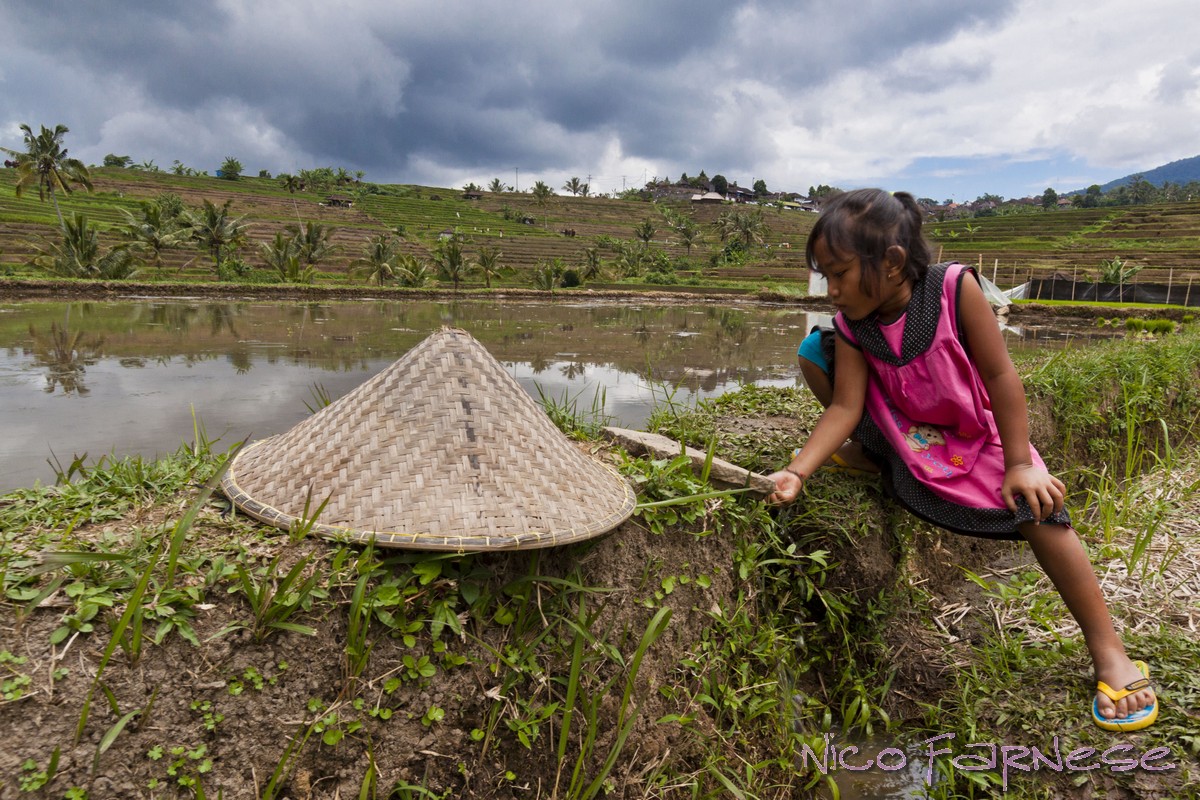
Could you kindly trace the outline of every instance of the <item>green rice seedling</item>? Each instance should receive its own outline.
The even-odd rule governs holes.
[[[547,397],[540,384],[535,384],[538,393],[540,405],[558,428],[570,437],[579,440],[589,440],[597,438],[605,426],[611,424],[612,418],[606,411],[606,388],[599,385],[594,391],[589,409],[579,409],[579,398],[583,390],[572,396],[566,389],[560,398]]]
[[[288,621],[301,611],[321,579],[319,572],[315,569],[305,578],[304,573],[313,559],[311,555],[307,555],[298,560],[286,573],[281,573],[280,566],[281,555],[277,555],[260,571],[249,571],[239,563],[235,568],[239,588],[250,606],[252,617],[249,625],[236,624],[222,629],[221,634],[237,628],[248,627],[256,641],[262,642],[273,631],[288,631],[311,636],[316,635],[316,630],[310,626]]]
[[[342,696],[349,696],[362,673],[366,668],[373,645],[368,639],[369,627],[374,611],[372,605],[373,595],[366,590],[374,569],[377,564],[374,555],[374,542],[373,539],[359,557],[357,566],[360,573],[351,595],[348,611],[346,643],[344,649]]]
[[[314,383],[310,388],[312,403],[307,402],[303,403],[310,413],[314,414],[331,404],[333,400],[327,389],[320,383]]]
[[[628,668],[624,689],[618,710],[617,727],[617,734],[609,753],[598,774],[576,796],[581,800],[590,800],[599,793],[621,754],[628,738],[637,722],[638,709],[630,707],[632,694],[643,658],[648,650],[664,633],[670,621],[671,613],[670,608],[661,608],[652,618],[643,634]]]
[[[219,483],[224,470],[220,468],[206,482],[196,498],[176,525],[171,537],[160,537],[158,546],[154,551],[127,601],[125,610],[113,629],[112,635],[102,654],[84,703],[76,730],[75,741],[80,739],[87,723],[94,694],[108,663],[134,619],[140,615],[142,599],[150,583],[155,568],[165,548],[178,549],[174,542],[182,542],[199,513]],[[231,455],[226,464],[233,460]],[[134,642],[139,648],[141,642]]]
[[[288,542],[295,544],[307,538],[315,527],[318,519],[332,498],[332,493],[319,504],[315,510],[311,509],[312,497],[312,488],[310,487],[305,497],[305,503],[300,517],[292,522],[288,530]]]
[[[95,777],[98,771],[100,758],[114,743],[126,727],[135,717],[139,717],[143,721],[148,719],[157,697],[157,687],[152,693],[146,705],[121,715],[116,699],[106,687],[102,686],[115,716],[120,717],[102,736],[97,746],[91,765],[91,777]]]
[[[358,800],[371,800],[375,795],[375,788],[378,781],[378,771],[374,755],[373,744],[369,734],[366,736],[366,745],[367,767],[365,771],[360,786],[358,796]]]

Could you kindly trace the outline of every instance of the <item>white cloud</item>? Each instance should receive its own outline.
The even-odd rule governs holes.
[[[104,16],[84,3],[63,6],[64,19],[50,19],[36,0],[9,0],[11,23],[0,29],[0,49],[6,52],[0,122],[67,123],[73,152],[98,161],[108,151],[211,168],[227,155],[272,171],[330,164],[365,170],[370,180],[460,184],[520,172],[547,180],[592,174],[598,191],[651,176],[705,171],[748,182],[761,176],[772,188],[912,182],[916,192],[941,195],[938,181],[969,180],[922,173],[923,163],[987,159],[990,166],[1041,160],[1050,174],[1069,161],[1071,176],[1147,167],[1196,154],[1194,131],[1200,127],[1200,55],[1191,0],[1098,0],[1085,6],[1066,0],[1017,0],[980,4],[863,2],[854,7],[764,0],[736,3],[551,2],[402,4],[364,0],[333,4],[304,0],[200,0],[186,6],[131,2]],[[977,174],[975,193],[1016,194],[1012,174]]]

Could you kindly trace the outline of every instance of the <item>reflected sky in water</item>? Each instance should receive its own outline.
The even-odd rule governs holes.
[[[572,304],[469,302],[397,302],[311,303],[114,301],[98,303],[12,303],[0,307],[0,492],[54,480],[51,457],[66,465],[85,452],[91,462],[103,455],[166,454],[193,440],[193,424],[200,424],[221,448],[285,431],[309,414],[318,390],[335,399],[356,387],[444,324],[462,327],[480,340],[532,396],[573,401],[584,411],[601,403],[614,424],[639,428],[658,402],[690,405],[746,384],[797,385],[796,346],[813,324],[828,324],[830,317],[793,307],[752,305],[651,306],[643,304]]]

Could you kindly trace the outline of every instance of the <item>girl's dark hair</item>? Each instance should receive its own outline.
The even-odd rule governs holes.
[[[806,244],[806,258],[810,268],[823,274],[814,256],[814,247],[817,240],[824,239],[829,250],[840,259],[858,256],[861,266],[860,289],[869,296],[873,296],[883,268],[883,261],[888,248],[895,245],[902,246],[907,255],[903,270],[904,277],[915,282],[924,276],[931,262],[930,250],[921,232],[924,213],[911,194],[904,192],[889,193],[880,189],[860,189],[838,194],[824,206]]]

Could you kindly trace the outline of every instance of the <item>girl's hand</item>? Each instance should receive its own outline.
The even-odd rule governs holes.
[[[1065,494],[1065,484],[1060,480],[1046,471],[1029,464],[1007,468],[1002,488],[1002,496],[1007,507],[1015,513],[1017,509],[1015,497],[1019,495],[1024,497],[1037,520],[1044,520],[1052,514],[1062,510]]]
[[[786,468],[766,476],[774,481],[776,486],[775,491],[766,498],[769,504],[785,504],[794,501],[802,489],[805,477],[793,470]]]

